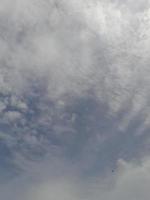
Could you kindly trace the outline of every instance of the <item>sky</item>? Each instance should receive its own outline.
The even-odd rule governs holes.
[[[150,192],[149,188],[150,182],[150,92],[150,37],[150,0],[144,0],[21,0],[0,0],[0,196],[2,200],[128,200],[149,200]]]

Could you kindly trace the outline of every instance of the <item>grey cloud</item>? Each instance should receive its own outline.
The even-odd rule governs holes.
[[[150,4],[149,0],[141,0],[137,1],[133,0],[124,0],[126,1],[120,0],[112,0],[108,2],[111,2],[116,6],[120,7],[122,11],[127,11],[127,10],[131,12],[131,14],[136,15],[134,14],[139,14],[143,12],[148,9],[149,9],[149,4],[150,6],[149,2]]]
[[[80,1],[36,1],[28,0],[14,1],[13,6],[11,0],[3,1],[0,10],[0,42],[1,46],[0,55],[0,144],[6,152],[6,156],[2,158],[2,162],[17,169],[30,174],[34,168],[44,162],[46,167],[45,159],[57,162],[61,159],[60,166],[63,162],[67,170],[67,165],[78,175],[85,176],[95,176],[109,171],[117,167],[117,159],[122,158],[128,161],[137,160],[144,155],[149,153],[148,143],[149,139],[149,81],[149,24],[150,19],[149,10],[144,9],[147,5],[145,1],[139,1],[134,9],[134,1],[119,2],[117,7],[115,1]],[[124,189],[130,180],[129,176],[121,188],[120,182],[125,181],[122,174],[111,193],[105,194],[96,190],[97,195],[95,199],[102,194],[107,200],[112,196],[119,199],[125,193],[129,194]],[[67,191],[65,198],[70,198],[75,192],[75,198],[83,199],[86,197],[77,197],[74,184],[66,175],[65,179]],[[50,184],[52,195],[57,199],[61,197],[53,194],[53,187],[56,192],[58,188],[63,194],[62,180],[55,183],[44,183],[44,191],[49,194],[48,189]],[[38,195],[38,189],[34,189],[37,191],[36,195],[43,199],[42,193]],[[126,5],[129,9],[123,9],[122,4]],[[49,173],[56,171],[53,166]],[[136,169],[143,170],[143,167]]]
[[[96,198],[105,199],[124,199],[128,198],[129,200],[132,199],[149,199],[149,190],[148,188],[150,180],[149,175],[149,160],[148,158],[144,161],[143,161],[141,165],[131,164],[133,163],[127,163],[123,161],[120,160],[118,163],[118,172],[115,172],[116,174],[115,180],[113,177],[109,178],[109,183],[107,179],[103,181],[101,179],[92,181],[82,186],[83,183],[81,181],[78,186],[77,184],[79,183],[74,180],[73,181],[69,180],[69,182],[62,180],[57,181],[59,182],[52,181],[52,184],[47,182],[47,183],[41,185],[41,191],[40,188],[37,192],[37,197],[36,194],[36,190],[33,190],[34,195],[30,197],[33,199],[39,198],[39,200],[44,197],[46,199],[50,197],[56,198],[57,199],[61,198],[64,199],[68,198],[77,199],[98,199]],[[58,190],[61,188],[60,193],[54,192]],[[35,193],[35,198],[34,196]]]
[[[42,199],[46,200],[50,198],[56,199],[79,199],[77,200],[86,199],[106,199],[111,200],[109,199],[115,200],[124,199],[128,198],[130,200],[134,199],[138,200],[142,199],[146,200],[149,199],[149,185],[150,181],[149,172],[149,158],[145,158],[141,163],[128,163],[122,160],[118,160],[118,167],[114,173],[104,178],[100,177],[88,179],[88,180],[80,179],[77,175],[73,174],[71,176],[65,173],[61,174],[61,176],[51,176],[50,179],[48,173],[45,178],[43,175],[41,179],[37,177],[29,182],[29,178],[23,178],[19,180],[14,181],[6,185],[8,190],[8,192],[5,191],[4,187],[1,193],[4,199],[10,199],[11,196],[13,200],[14,199],[32,200],[36,199],[40,200]],[[16,197],[13,190],[17,191],[17,195]]]

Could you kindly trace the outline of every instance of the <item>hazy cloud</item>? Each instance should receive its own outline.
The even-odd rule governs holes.
[[[149,1],[144,0],[136,1],[107,0],[69,1],[63,0],[59,1],[55,0],[17,0],[13,1],[7,0],[1,0],[0,13],[0,135],[0,165],[0,176],[1,182],[7,182],[2,192],[2,196],[10,190],[8,196],[2,199],[9,200],[13,195],[10,188],[13,186],[18,191],[14,199],[23,200],[38,199],[38,200],[51,198],[56,199],[108,199],[148,199],[149,193],[145,181],[149,186],[149,177],[148,173],[149,163],[149,158],[145,159],[141,165],[137,164],[144,157],[149,154],[149,139],[150,106],[149,102],[150,92],[149,48],[150,16]],[[102,174],[104,179],[106,183],[102,182]],[[24,175],[31,178],[24,179]],[[11,175],[7,176],[8,170]],[[27,194],[24,198],[23,193]],[[99,180],[94,177],[98,176]]]

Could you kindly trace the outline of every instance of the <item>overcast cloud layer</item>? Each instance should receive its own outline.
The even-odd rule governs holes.
[[[150,195],[149,189],[150,181],[150,133],[150,66],[150,0],[144,0],[63,0],[0,0],[0,189],[0,195],[3,200],[95,200],[148,200]]]

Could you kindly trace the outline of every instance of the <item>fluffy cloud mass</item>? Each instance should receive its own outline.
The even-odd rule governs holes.
[[[0,132],[0,183],[3,189],[0,191],[4,200],[16,199],[21,200],[73,199],[123,199],[148,199],[149,194],[148,187],[150,180],[148,173],[150,163],[148,158],[150,141],[149,133],[150,127],[150,105],[149,101],[150,95],[150,84],[149,55],[150,41],[149,37],[150,29],[150,4],[148,0],[131,1],[115,0],[69,0],[25,0],[1,0],[0,11]],[[16,195],[11,193],[16,190]]]

